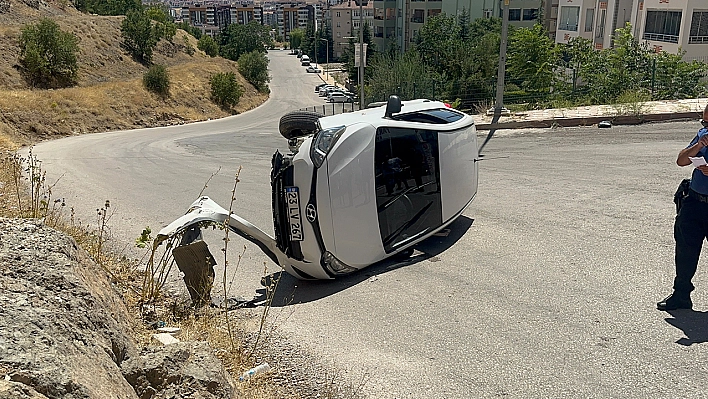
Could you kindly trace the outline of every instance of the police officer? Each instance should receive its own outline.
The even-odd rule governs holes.
[[[674,237],[676,242],[675,257],[676,276],[674,280],[673,293],[661,301],[657,303],[657,310],[692,309],[690,294],[694,287],[691,281],[696,271],[700,253],[704,239],[708,238],[708,165],[697,166],[693,171],[688,195],[683,201],[676,217],[674,228]],[[699,130],[696,136],[686,148],[680,151],[676,162],[680,166],[687,166],[693,164],[689,157],[703,157],[708,160],[708,104],[703,113],[703,128]]]

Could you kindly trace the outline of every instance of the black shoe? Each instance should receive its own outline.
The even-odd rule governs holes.
[[[689,296],[680,296],[674,293],[665,298],[661,301],[657,303],[657,309],[663,311],[673,310],[678,309],[692,309],[692,302]]]

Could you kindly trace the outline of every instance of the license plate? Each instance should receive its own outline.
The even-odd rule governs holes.
[[[302,224],[300,212],[299,193],[299,187],[285,187],[285,198],[289,217],[290,233],[291,240],[296,241],[302,241],[303,237]]]

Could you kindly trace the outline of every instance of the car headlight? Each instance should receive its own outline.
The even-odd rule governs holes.
[[[345,264],[338,259],[331,253],[327,250],[322,256],[321,261],[322,265],[330,272],[335,275],[339,275],[348,274],[358,270],[354,268]]]
[[[328,129],[324,129],[317,133],[313,140],[314,141],[311,147],[310,152],[311,160],[318,169],[322,165],[327,155],[338,139],[342,135],[346,128],[346,126],[336,126]]]

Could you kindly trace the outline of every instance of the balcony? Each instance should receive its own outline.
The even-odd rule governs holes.
[[[688,43],[691,44],[708,44],[708,36],[689,36],[689,40]]]
[[[650,33],[646,32],[643,37],[643,39],[647,40],[664,42],[671,43],[676,43],[676,45],[679,41],[679,37],[676,35],[671,35],[654,33]]]

